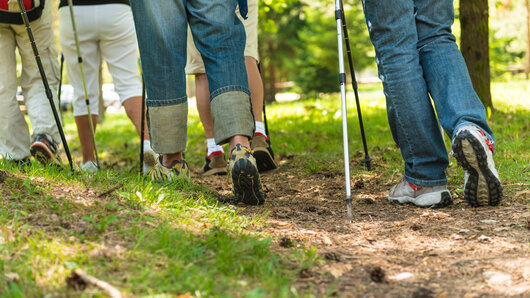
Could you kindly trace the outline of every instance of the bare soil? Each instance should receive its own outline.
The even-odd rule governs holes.
[[[453,194],[454,205],[440,209],[423,209],[408,205],[391,204],[386,198],[389,189],[400,177],[384,180],[378,175],[377,164],[373,172],[364,172],[361,165],[354,165],[351,171],[357,173],[352,183],[352,222],[348,221],[345,200],[344,173],[320,172],[313,174],[302,173],[292,160],[284,160],[279,170],[263,174],[262,181],[267,194],[265,206],[240,206],[240,214],[250,216],[261,214],[263,207],[270,213],[263,231],[275,237],[275,248],[281,252],[294,246],[315,247],[322,258],[315,266],[300,271],[296,286],[301,291],[309,291],[317,296],[362,297],[465,297],[510,296],[530,297],[530,209],[528,203],[530,192],[525,185],[504,185],[504,198],[500,206],[473,208],[469,207],[455,187],[449,189]],[[201,177],[197,171],[194,175],[194,181],[226,197],[230,196],[230,187],[225,176]]]

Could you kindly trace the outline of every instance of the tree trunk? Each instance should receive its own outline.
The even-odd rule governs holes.
[[[526,0],[526,65],[525,72],[527,81],[530,73],[530,0]]]
[[[527,32],[527,41],[526,60],[526,65],[525,69],[526,79],[529,79],[530,69],[530,0],[526,0],[526,8],[527,14],[526,18]]]
[[[489,30],[488,20],[489,16],[488,7],[488,0],[460,0],[461,41],[461,51],[466,62],[475,91],[488,111],[489,114],[494,112],[491,95],[490,82],[491,78],[489,64],[489,44],[488,40]]]
[[[276,69],[272,59],[268,59],[268,62],[266,66],[267,71],[265,72],[264,81],[264,102],[275,102],[275,96],[277,92],[276,87]],[[267,52],[272,52],[274,51],[272,43],[268,41],[267,46]]]

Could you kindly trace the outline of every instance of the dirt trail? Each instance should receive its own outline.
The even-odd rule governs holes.
[[[388,191],[394,181],[383,181],[374,173],[352,182],[353,206],[353,219],[351,225],[347,220],[344,189],[344,177],[341,173],[319,172],[313,175],[302,174],[287,162],[278,171],[261,175],[267,195],[267,201],[264,207],[241,207],[240,214],[251,216],[259,212],[259,208],[268,208],[269,218],[264,230],[277,238],[276,247],[280,251],[295,245],[301,244],[307,247],[316,246],[318,252],[326,261],[308,270],[301,271],[297,284],[298,289],[310,289],[316,295],[368,297],[429,297],[530,296],[530,207],[523,204],[530,195],[528,191],[520,191],[511,196],[506,196],[499,207],[470,208],[458,195],[454,195],[454,205],[441,209],[427,209],[391,204],[385,199]],[[230,192],[226,177],[202,177],[194,172],[195,182],[208,187],[224,196],[229,196]]]

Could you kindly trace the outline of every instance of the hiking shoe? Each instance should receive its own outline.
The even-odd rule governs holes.
[[[96,163],[93,161],[88,161],[85,163],[80,163],[80,165],[79,166],[81,171],[89,174],[93,174],[97,172],[98,171],[98,167]]]
[[[206,176],[213,175],[226,175],[228,172],[227,168],[227,164],[225,160],[225,156],[224,152],[220,151],[215,151],[205,157],[205,165],[203,166],[203,170],[202,175]]]
[[[446,185],[438,186],[418,186],[408,182],[403,177],[396,185],[391,188],[388,197],[389,201],[401,204],[411,203],[417,206],[427,208],[427,207],[436,208],[440,208],[452,204],[452,200],[450,192],[448,190]]]
[[[253,156],[255,157],[258,170],[261,172],[272,170],[278,168],[278,165],[275,159],[273,151],[271,147],[269,137],[264,135],[260,133],[256,133],[251,141],[251,149],[253,152]]]
[[[264,203],[265,199],[265,193],[263,192],[258,170],[256,166],[256,161],[249,149],[239,144],[237,144],[235,148],[231,150],[229,161],[229,176],[232,180],[233,186],[234,203],[236,204],[241,201],[246,204],[251,205],[260,205]]]
[[[473,207],[489,205],[494,206],[499,204],[502,198],[502,186],[493,159],[493,144],[488,140],[483,131],[474,126],[468,125],[458,129],[453,140],[452,145],[453,154],[464,171],[464,199]]]
[[[143,157],[143,175],[145,175],[149,174],[150,170],[155,166],[157,158],[158,158],[158,154],[152,150],[152,148],[148,147],[150,148],[144,148]]]
[[[30,149],[31,155],[35,157],[41,164],[45,165],[51,163],[60,163],[57,157],[56,158],[57,149],[56,145],[44,134],[40,134],[36,136],[35,141],[31,144]]]
[[[168,168],[162,164],[162,157],[160,154],[155,165],[150,171],[149,174],[152,180],[156,182],[174,181],[185,180],[190,180],[190,171],[187,162],[184,160],[178,161],[174,161]]]

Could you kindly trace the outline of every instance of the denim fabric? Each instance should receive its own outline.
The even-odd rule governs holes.
[[[185,77],[187,30],[188,22],[196,45],[204,61],[209,82],[210,100],[221,93],[231,91],[243,91],[250,95],[244,62],[245,30],[235,11],[237,4],[237,0],[169,0],[165,1],[131,0],[142,64],[148,98],[147,106],[161,106],[178,104],[187,101],[185,86]]]
[[[229,92],[237,95],[239,105],[249,101],[250,95],[244,59],[244,51],[246,39],[244,27],[235,12],[238,0],[169,0],[163,1],[141,0],[132,0],[131,4],[139,45],[147,95],[146,103],[150,108],[148,121],[153,148],[159,153],[171,153],[182,152],[185,147],[186,135],[187,108],[182,104],[187,103],[185,73],[188,23],[191,30],[196,47],[201,54],[208,79],[211,102],[219,96],[220,109],[232,109],[233,100],[226,100],[227,96],[220,96]],[[253,120],[250,108],[237,116],[236,122],[246,123]],[[226,118],[225,114],[212,108],[212,115],[221,115],[218,121],[222,123],[234,120]],[[222,132],[223,137],[231,138],[230,132]]]
[[[455,38],[451,32],[451,26],[454,20],[453,0],[363,0],[363,6],[370,37],[375,49],[379,75],[383,83],[387,104],[387,114],[393,137],[400,148],[405,162],[405,177],[407,181],[418,185],[433,186],[447,184],[445,170],[448,165],[448,157],[439,126],[437,116],[446,133],[452,137],[458,128],[465,125],[474,125],[482,129],[493,143],[493,134],[487,123],[485,109],[473,88],[465,62],[455,42]]]

